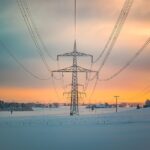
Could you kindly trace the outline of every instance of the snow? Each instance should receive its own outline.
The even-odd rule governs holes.
[[[120,109],[118,113],[115,113],[114,110],[109,108],[105,109],[97,109],[96,111],[92,112],[84,108],[85,107],[80,108],[82,114],[78,116],[68,116],[69,108],[67,107],[61,107],[61,108],[49,110],[47,109],[36,110],[32,112],[14,112],[12,116],[9,112],[0,112],[0,150],[135,150],[149,150],[150,144],[149,142],[150,138],[150,108],[140,109],[139,110],[133,109]]]

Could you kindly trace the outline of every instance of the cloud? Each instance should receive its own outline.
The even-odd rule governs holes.
[[[73,50],[74,30],[74,0],[30,0],[29,3],[31,11],[34,21],[45,44],[49,51],[55,58],[58,53],[59,54]],[[109,37],[110,34],[116,21],[124,2],[119,0],[77,0],[77,35],[78,49],[81,51],[93,54],[95,58],[100,53]],[[0,37],[11,50],[16,57],[32,71],[41,76],[47,76],[47,73],[38,54],[32,41],[15,0],[0,0]],[[126,21],[119,37],[105,67],[102,75],[105,76],[105,70],[108,76],[109,75],[122,66],[135,52],[144,42],[150,34],[149,26],[150,26],[150,0],[134,0],[132,8]],[[42,88],[51,86],[51,81],[49,82],[38,81],[33,79],[21,70],[13,60],[5,53],[1,47],[0,48],[1,55],[0,56],[0,86],[5,87],[23,87],[27,88],[31,87],[36,88],[42,87]],[[146,73],[150,71],[149,53],[146,52],[140,57],[134,63],[129,69],[130,72],[136,73],[141,71],[144,79]],[[61,67],[67,66],[72,64],[71,59],[61,59]],[[115,84],[128,84],[123,81],[129,82],[132,81],[123,75],[123,77]],[[46,57],[52,69],[57,69],[57,64],[55,64],[47,57]],[[84,61],[82,65],[89,66],[89,64]],[[137,82],[136,77],[132,82],[133,84]],[[98,69],[99,62],[94,69]],[[113,82],[109,84],[110,89],[114,87],[110,86]],[[140,83],[144,82],[143,79]],[[57,87],[60,87],[59,83]]]

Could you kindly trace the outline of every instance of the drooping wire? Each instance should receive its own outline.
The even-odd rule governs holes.
[[[88,102],[89,101],[90,102],[92,97],[94,93],[98,82],[98,78],[96,78],[95,82],[90,95],[89,98]]]
[[[54,61],[56,61],[52,56],[45,45],[45,44],[38,30],[33,18],[31,11],[31,7],[29,7],[29,0],[27,3],[27,0],[22,1],[24,2],[25,7],[28,14],[28,16],[30,19],[34,29],[39,41],[40,41],[42,48],[50,58]]]
[[[65,84],[63,72],[62,75],[60,72],[61,79],[60,77],[60,81],[62,78],[62,84],[64,91],[66,89]],[[60,65],[58,60],[57,62],[57,67],[59,71],[60,69]]]
[[[45,45],[43,40],[40,35],[34,21],[31,13],[31,8],[29,6],[29,2],[28,4],[27,0],[26,0],[22,2],[25,2],[24,5],[25,3],[25,7],[27,11],[29,17],[33,26],[33,30],[34,29],[37,36],[41,44],[43,49],[50,58],[54,61],[56,61],[51,55]],[[52,77],[56,80],[62,80],[62,83],[63,89],[64,91],[64,86],[65,88],[64,83],[63,75],[59,74],[61,76],[58,78],[54,76]],[[61,68],[59,66],[58,60],[57,63],[57,68]],[[55,85],[55,82],[53,81],[54,84],[52,85]]]
[[[108,51],[101,65],[98,70],[99,73],[100,71],[104,65],[107,59],[110,54],[111,50],[112,50],[119,35],[119,33],[120,33],[123,26],[128,15],[130,10],[133,3],[133,0],[125,0],[125,1],[122,8],[116,23],[110,35],[108,40],[105,45],[104,48],[100,54],[95,60],[93,63],[92,65],[91,63],[90,69],[92,69],[94,64],[103,56],[104,52],[108,49]],[[96,74],[91,78],[91,74],[90,74],[88,79],[87,80],[85,86],[86,84],[85,89],[87,89],[89,82],[90,81],[94,80],[98,74],[100,73]],[[109,45],[109,50],[108,48]]]
[[[125,16],[121,23],[119,24],[121,24],[117,31],[116,30],[116,34],[115,34],[111,44],[110,45],[106,54],[102,62],[102,63],[99,68],[98,70],[99,74],[105,64],[111,52],[115,42],[116,41],[121,30],[121,28],[124,23],[126,19],[130,9],[132,5],[133,0],[131,0],[127,9],[128,10],[127,13],[124,13],[124,17]]]
[[[8,55],[13,58],[18,65],[27,73],[33,77],[39,80],[48,80],[51,78],[49,77],[43,78],[38,76],[25,67],[16,57],[4,43],[0,40],[0,44],[4,51],[7,52]]]
[[[108,40],[105,45],[104,48],[100,54],[94,61],[93,63],[95,63],[102,57],[104,53],[107,49],[109,45],[111,45],[109,49],[112,49],[115,44],[116,41],[123,26],[123,24],[124,24],[128,14],[133,3],[133,0],[125,0],[125,1],[122,8],[118,18],[110,35]]]
[[[38,52],[45,66],[50,74],[51,76],[51,71],[49,66],[42,51],[42,50],[38,41],[41,39],[42,42],[42,38],[40,38],[40,34],[38,34],[38,30],[34,29],[36,28],[33,29],[33,20],[32,22],[30,16],[29,18],[30,14],[29,9],[25,9],[24,5],[22,0],[17,0],[18,5],[21,13],[26,25],[30,35],[36,47],[36,49]],[[52,79],[52,84],[57,97],[58,98],[60,98],[55,85],[53,78]],[[47,53],[48,55],[48,50]]]
[[[121,11],[116,23],[112,32],[104,48],[103,53],[104,55],[104,53],[107,49],[107,52],[98,70],[99,74],[100,72],[104,66],[109,56],[110,55],[113,48],[118,38],[119,34],[120,33],[123,26],[130,11],[131,7],[133,3],[133,0],[126,0]],[[95,79],[95,75],[92,79],[89,80],[93,80],[94,77]]]
[[[52,85],[54,89],[54,93],[55,92],[58,99],[60,99],[60,97],[57,90],[55,82],[53,76],[52,79]]]
[[[150,43],[150,36],[145,43],[143,45],[134,55],[126,64],[115,73],[111,76],[107,78],[103,79],[99,79],[99,81],[108,81],[114,78],[124,71],[135,59],[139,56]]]
[[[96,88],[97,84],[99,80],[102,81],[107,81],[112,79],[118,75],[123,71],[137,58],[143,51],[150,43],[150,36],[143,45],[135,54],[121,69],[113,75],[111,77],[104,79],[99,79],[97,78],[95,82],[91,93],[89,97],[90,100],[93,95]]]
[[[28,15],[25,8],[24,8],[23,4],[21,0],[17,0],[18,5],[21,13],[26,25],[30,35],[36,47],[36,49],[40,56],[42,61],[43,61],[43,63],[47,69],[49,73],[50,72],[51,72],[50,68],[48,64],[42,51],[38,42],[37,37],[32,27],[31,22],[31,21],[28,17]]]

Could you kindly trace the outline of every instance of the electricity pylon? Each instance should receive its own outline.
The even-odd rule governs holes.
[[[72,66],[65,68],[57,70],[52,71],[52,77],[54,72],[60,72],[62,73],[67,72],[71,72],[72,74],[72,83],[70,84],[71,86],[71,92],[63,93],[66,94],[70,94],[71,101],[70,108],[70,115],[76,115],[74,114],[78,115],[79,113],[78,105],[79,101],[79,97],[83,94],[86,94],[82,92],[79,92],[78,90],[78,86],[80,86],[80,84],[78,84],[78,72],[85,72],[86,74],[86,78],[89,72],[95,72],[97,75],[97,71],[93,71],[82,67],[78,66],[77,62],[77,58],[80,57],[84,56],[85,57],[90,57],[91,59],[91,64],[93,61],[93,56],[89,54],[83,53],[77,51],[76,41],[75,39],[74,44],[73,51],[71,52],[58,55],[57,56],[57,62],[59,59],[59,57],[63,57],[65,56],[67,57],[72,56],[73,58],[73,62]]]
[[[116,113],[118,110],[118,100],[119,96],[114,96],[116,99]]]

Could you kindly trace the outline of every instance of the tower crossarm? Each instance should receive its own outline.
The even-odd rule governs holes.
[[[80,52],[77,51],[76,54],[76,56],[83,57],[90,57],[91,59],[91,63],[93,63],[93,55]]]
[[[88,75],[88,73],[93,73],[91,72],[96,73],[97,78],[98,76],[98,72],[93,70],[88,69],[78,66],[76,66],[76,72],[86,73],[86,79]],[[74,68],[75,67],[72,66],[68,67],[61,69],[51,71],[51,75],[53,76],[53,73],[59,72],[64,73],[64,72],[69,73],[70,71],[70,73],[74,72]]]
[[[98,72],[93,70],[88,69],[78,66],[77,67],[77,72],[85,72],[86,74],[86,79],[88,79],[88,73],[93,73],[91,72],[95,73],[95,75],[98,79]]]
[[[74,53],[73,52],[70,52],[66,53],[57,55],[57,60],[59,60],[59,57],[63,57],[74,56]]]
[[[88,69],[78,66],[77,67],[77,72],[87,72],[85,73],[92,72],[98,72],[93,70]]]
[[[78,91],[78,95],[81,96],[83,95],[86,96],[86,94],[87,93]],[[71,92],[63,92],[63,96],[67,95],[70,96],[71,96]]]
[[[73,67],[71,66],[69,67],[68,67],[61,69],[51,71],[52,73],[52,74],[56,72],[73,72]]]
[[[90,54],[88,54],[76,51],[72,51],[74,52],[70,52],[62,54],[57,55],[57,60],[59,60],[59,57],[66,57],[70,56],[75,57],[73,56],[86,57],[90,57],[91,59],[91,63],[93,63],[93,56]]]
[[[52,73],[57,72],[73,72],[74,71],[74,67],[72,65],[71,67],[67,67],[62,69],[54,70],[53,69]],[[77,67],[77,72],[95,72],[96,73],[98,71],[95,71],[88,69],[78,66]]]
[[[83,88],[84,90],[85,88],[83,84],[77,84],[77,86],[79,86]],[[66,87],[67,89],[68,86],[72,86],[72,84],[67,84]]]

